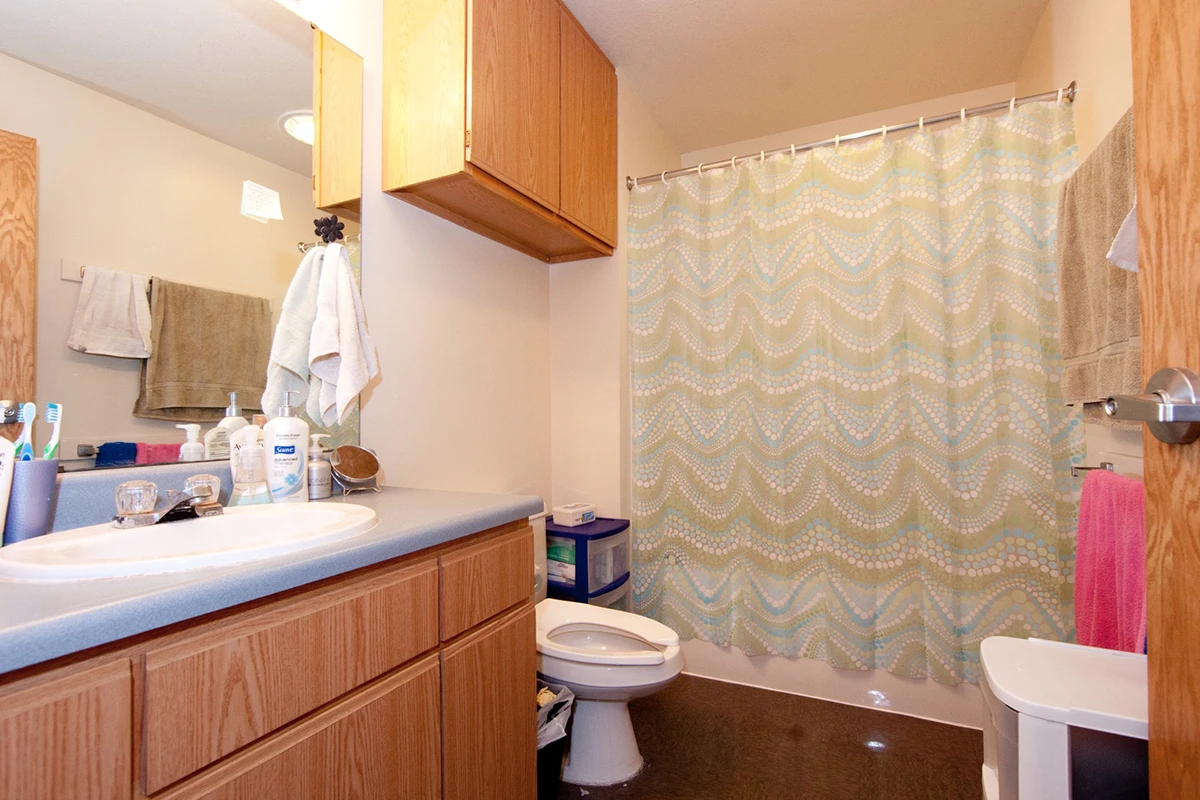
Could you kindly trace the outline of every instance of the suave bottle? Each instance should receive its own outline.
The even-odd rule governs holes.
[[[270,490],[272,502],[305,502],[309,501],[307,481],[306,455],[309,433],[309,425],[296,415],[296,408],[291,404],[290,396],[298,393],[289,391],[285,395],[285,404],[279,410],[279,415],[267,422],[263,429],[266,461],[267,483]]]

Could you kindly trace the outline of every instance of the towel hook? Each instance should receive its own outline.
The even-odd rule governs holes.
[[[337,215],[321,218],[314,220],[315,229],[314,233],[327,244],[332,243],[344,238],[343,231],[345,226],[344,223],[339,221]]]

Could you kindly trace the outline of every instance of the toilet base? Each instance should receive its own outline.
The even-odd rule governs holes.
[[[570,750],[563,776],[564,782],[587,786],[605,786],[619,783],[631,778],[641,770],[643,762],[635,737],[627,702],[584,700],[576,698],[572,727]]]

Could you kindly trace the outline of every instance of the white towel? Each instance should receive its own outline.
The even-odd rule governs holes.
[[[148,295],[148,277],[92,266],[85,266],[82,286],[75,311],[67,344],[70,349],[89,354],[141,359],[151,355],[151,319]]]
[[[330,244],[327,249],[322,263],[317,302],[317,314],[313,325],[309,354],[309,369],[313,379],[307,407],[310,418],[327,426],[340,422],[355,399],[379,370],[375,347],[368,331],[360,293],[350,268],[348,253],[341,244]]]
[[[1107,259],[1116,266],[1127,271],[1138,272],[1137,208],[1136,200],[1133,207],[1122,223],[1107,254]]]
[[[317,312],[317,295],[322,262],[325,248],[317,245],[306,253],[294,276],[285,296],[272,343],[266,385],[262,398],[262,408],[267,415],[274,416],[283,404],[288,391],[300,392],[295,404],[303,404],[309,392],[310,375],[308,358],[311,335]]]

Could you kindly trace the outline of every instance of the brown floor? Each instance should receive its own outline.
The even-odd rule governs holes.
[[[580,787],[562,784],[558,800],[726,800],[743,798],[856,800],[870,798],[950,800],[981,797],[982,736],[981,732],[888,713],[682,675],[662,692],[629,704],[646,767],[627,783],[611,787]]]

